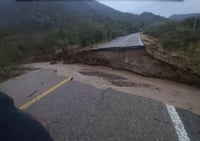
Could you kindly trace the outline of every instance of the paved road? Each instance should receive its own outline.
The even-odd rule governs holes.
[[[41,70],[36,70],[29,73],[13,79],[9,80],[5,82],[0,85],[0,90],[6,93],[12,97],[15,101],[15,105],[19,107],[19,106],[23,105],[26,102],[41,94],[44,91],[55,85],[59,82],[65,78],[62,77],[57,75],[55,71],[53,70],[48,70],[45,69]]]
[[[140,34],[138,33],[134,33],[136,34],[131,34],[117,38],[109,42],[104,44],[97,47],[96,49],[100,49],[113,48],[128,48],[126,47],[133,48],[139,48],[144,46],[140,38]]]
[[[97,140],[108,141],[133,141],[131,140],[140,141],[179,141],[180,139],[177,134],[177,131],[172,121],[165,104],[146,98],[135,96],[109,89],[101,90],[89,85],[84,84],[73,80],[63,85],[51,93],[47,96],[31,106],[26,111],[33,115],[38,116],[46,120],[50,127],[50,133],[56,141],[93,141]],[[64,79],[64,77],[57,76],[53,70],[41,70],[19,77],[11,81],[10,80],[0,85],[0,90],[5,90],[10,94],[11,94],[17,103],[26,102],[20,99],[25,99],[32,91],[41,87],[40,85],[42,81],[46,86],[43,90],[46,88],[48,89],[60,81]],[[181,109],[176,109],[185,127],[186,132],[191,141],[200,141],[200,117],[188,111],[185,111]],[[19,87],[9,87],[10,85],[15,86],[14,83]],[[25,94],[24,90],[30,93],[29,94]],[[31,91],[31,85],[32,81],[33,88]],[[187,141],[183,137],[182,141]],[[29,82],[29,85],[25,84]],[[35,80],[31,81],[31,79]]]

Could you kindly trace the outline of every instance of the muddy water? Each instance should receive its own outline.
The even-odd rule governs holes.
[[[145,77],[132,73],[124,71],[116,70],[106,67],[94,66],[74,64],[72,65],[57,64],[53,65],[49,65],[49,63],[36,63],[28,65],[35,68],[53,69],[57,70],[58,75],[67,76],[73,76],[74,80],[84,83],[92,85],[100,89],[112,88],[118,91],[125,92],[133,95],[137,95],[150,98],[156,100],[179,107],[184,109],[189,110],[200,115],[200,89],[194,87],[179,83],[167,80],[152,78]]]

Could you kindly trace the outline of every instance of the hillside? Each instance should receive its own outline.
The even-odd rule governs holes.
[[[58,28],[62,26],[74,26],[81,23],[98,24],[107,26],[112,27],[110,26],[117,25],[120,29],[127,28],[127,24],[135,30],[135,31],[139,29],[133,27],[133,25],[140,25],[141,23],[146,24],[150,24],[161,21],[166,20],[162,17],[151,14],[147,21],[145,15],[136,15],[127,13],[123,13],[106,6],[96,1],[90,0],[92,1],[70,1],[66,2],[62,1],[58,2],[55,1],[51,2],[45,1],[41,2],[34,1],[36,2],[17,2],[14,0],[0,0],[0,14],[1,20],[0,25],[0,29],[12,30],[23,31],[30,31],[41,30],[45,31],[51,28]],[[133,30],[129,32],[134,32]]]
[[[10,72],[10,65],[13,65],[35,61],[35,57],[43,57],[42,61],[55,59],[55,54],[62,51],[62,55],[72,52],[74,48],[90,46],[90,45],[104,41],[110,40],[118,36],[124,35],[129,33],[138,32],[140,28],[143,28],[149,25],[167,20],[168,19],[149,13],[145,13],[138,15],[117,11],[94,0],[86,1],[47,1],[17,2],[14,0],[0,0],[0,20],[1,18],[0,27],[0,74]]]
[[[174,20],[181,21],[187,19],[187,18],[200,17],[200,13],[193,13],[189,14],[175,14],[170,16],[169,19]]]
[[[42,46],[47,43],[46,39],[47,40],[63,42],[64,46],[78,44],[82,46],[86,46],[95,43],[111,39],[123,35],[131,33],[138,32],[140,28],[143,28],[149,25],[168,20],[164,18],[150,13],[145,13],[138,15],[128,13],[124,13],[113,9],[98,2],[94,0],[86,1],[66,1],[68,2],[60,1],[47,1],[17,2],[14,0],[0,0],[0,16],[1,20],[0,25],[0,38],[2,37],[0,42],[4,42],[4,36],[9,37],[9,42],[11,43],[16,41],[19,42],[26,42],[25,40],[30,40],[35,41],[35,43],[44,41]],[[23,44],[17,46],[27,46]],[[40,38],[38,41],[37,37]]]
[[[200,18],[197,18],[196,27],[195,29],[194,26],[194,18],[190,18],[183,21],[172,22],[168,22],[163,24],[151,26],[146,29],[145,32],[147,34],[157,38],[161,43],[161,44],[163,44],[158,46],[158,42],[157,45],[157,50],[164,50],[165,54],[171,55],[171,60],[173,59],[172,58],[178,58],[176,65],[186,69],[193,73],[200,75],[200,59],[199,55],[200,51]],[[172,61],[173,62],[175,63],[175,61]]]

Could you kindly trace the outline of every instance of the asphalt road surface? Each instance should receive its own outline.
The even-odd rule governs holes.
[[[150,99],[119,92],[112,89],[98,89],[93,86],[87,85],[74,80],[65,83],[54,91],[50,92],[49,95],[38,101],[26,109],[26,112],[44,119],[49,125],[51,134],[56,141],[190,141],[200,141],[200,116],[184,110],[180,109],[173,109],[173,106],[167,105]],[[58,76],[54,70],[44,70],[37,70],[0,84],[0,90],[6,92],[13,97],[18,107],[56,85],[66,78]],[[173,113],[173,110],[176,110],[176,114]]]
[[[128,48],[126,47],[135,48],[143,47],[144,46],[140,38],[140,34],[138,33],[133,33],[135,34],[131,34],[117,38],[109,42],[99,46],[96,48],[94,49],[100,49],[115,48]]]
[[[19,107],[20,106],[31,99],[32,99],[39,95],[44,91],[55,85],[59,82],[64,79],[63,77],[56,75],[55,71],[53,70],[48,70],[42,69],[44,70],[36,70],[29,73],[7,81],[1,84],[0,86],[0,90],[6,93],[10,96],[15,100],[15,105]]]

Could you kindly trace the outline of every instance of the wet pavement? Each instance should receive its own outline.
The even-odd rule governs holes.
[[[105,141],[109,140],[114,141],[118,140],[123,141],[135,140],[136,141],[157,141],[155,140],[164,141],[178,141],[174,128],[171,122],[166,108],[164,104],[149,99],[136,96],[132,96],[124,93],[117,92],[111,89],[101,90],[97,89],[94,87],[87,85],[81,83],[76,81],[72,81],[64,85],[50,95],[46,98],[40,101],[26,110],[30,113],[43,118],[49,123],[51,132],[53,137],[58,141],[89,141],[100,140]]]
[[[15,100],[15,105],[19,107],[20,106],[24,104],[26,102],[30,100],[39,95],[46,90],[55,85],[59,82],[65,78],[61,76],[58,76],[54,70],[51,70],[43,69],[41,70],[37,70],[30,72],[27,74],[11,79],[5,82],[0,84],[0,91],[2,91],[6,93],[10,96]]]
[[[165,104],[151,99],[116,91],[110,88],[104,89],[99,89],[94,86],[88,85],[75,80],[66,83],[25,110],[30,114],[41,118],[47,122],[50,128],[50,133],[56,141],[92,141],[96,140],[109,141],[127,141],[131,140],[140,141],[180,141],[175,128],[172,122],[168,111]],[[54,86],[65,78],[57,75],[56,71],[49,69],[44,69],[40,70],[37,70],[0,84],[0,90],[6,92],[13,97],[17,106],[19,106],[32,99]],[[175,108],[184,126],[190,141],[200,141],[200,116],[183,109]],[[104,73],[95,72],[84,74],[87,75],[102,75],[110,80],[117,81],[126,81],[126,79],[120,76],[110,75]]]

